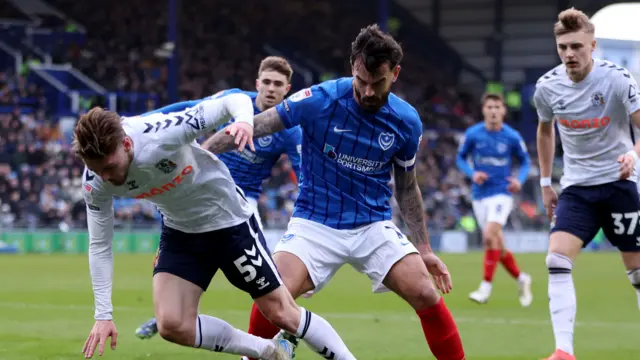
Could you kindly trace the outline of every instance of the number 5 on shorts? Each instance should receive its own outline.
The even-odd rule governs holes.
[[[244,250],[247,256],[255,257],[255,259],[248,259],[244,254],[234,261],[234,264],[241,274],[244,275],[244,279],[247,283],[255,279],[257,275],[257,270],[256,272],[255,266],[262,267],[262,258],[254,245],[251,250]],[[248,264],[249,260],[250,260],[251,264]]]

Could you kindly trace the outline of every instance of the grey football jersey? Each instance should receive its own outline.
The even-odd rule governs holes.
[[[538,80],[534,96],[534,101],[540,122],[547,122],[556,119],[562,143],[564,167],[561,182],[562,189],[573,185],[589,186],[617,181],[620,176],[620,166],[617,162],[617,157],[633,149],[632,132],[629,115],[640,109],[640,105],[637,84],[635,80],[626,69],[607,61],[595,59],[592,70],[582,82],[575,83],[569,78],[564,65],[557,66]],[[636,181],[638,175],[634,173],[628,180]]]

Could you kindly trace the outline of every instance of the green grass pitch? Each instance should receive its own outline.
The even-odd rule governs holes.
[[[93,324],[93,301],[86,256],[68,255],[10,255],[0,257],[0,360],[53,360],[82,359],[81,347]],[[517,255],[522,269],[533,275],[534,304],[526,310],[518,306],[516,283],[499,268],[494,284],[493,296],[487,305],[475,305],[466,297],[480,282],[482,257],[480,253],[443,256],[453,275],[454,291],[445,298],[458,323],[469,360],[514,360],[537,359],[550,354],[554,347],[548,312],[547,277],[543,254]],[[432,359],[416,316],[408,306],[392,294],[372,295],[368,279],[345,266],[328,287],[311,299],[300,299],[299,303],[329,320],[358,358],[370,360],[411,359]],[[628,281],[618,255],[614,253],[586,253],[578,259],[574,273],[578,298],[578,311],[576,337],[576,354],[579,360],[621,359],[640,359],[638,336],[640,318],[635,294]],[[116,323],[119,333],[117,351],[106,350],[106,359],[201,360],[214,358],[232,359],[237,357],[176,346],[160,339],[140,340],[134,336],[134,329],[152,315],[151,285],[152,255],[117,255],[115,266],[114,302]],[[251,302],[250,297],[232,287],[220,273],[204,296],[201,312],[223,318],[241,329],[246,329]],[[297,359],[321,359],[302,345],[298,353]]]

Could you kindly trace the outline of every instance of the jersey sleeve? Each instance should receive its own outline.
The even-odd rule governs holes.
[[[471,130],[467,130],[463,138],[461,139],[456,157],[456,165],[466,176],[471,177],[473,176],[474,170],[469,164],[467,160],[469,155],[473,148],[474,142]]]
[[[400,169],[406,172],[412,171],[415,166],[417,151],[418,153],[419,146],[422,140],[422,122],[416,111],[413,109],[407,122],[409,126],[408,132],[405,142],[398,152],[394,156],[395,168],[396,170]]]
[[[545,99],[544,94],[544,89],[538,85],[535,90],[533,98],[538,117],[540,122],[551,122],[554,116],[553,111],[547,100]]]
[[[205,99],[201,99],[199,100],[184,101],[182,102],[174,103],[140,115],[142,117],[160,113],[163,114],[168,114],[170,113],[184,111],[189,108],[193,107],[197,105]]]
[[[291,133],[286,142],[286,152],[289,159],[292,167],[294,171],[299,183],[300,181],[300,176],[301,154],[302,131],[299,126],[291,129]]]
[[[518,180],[522,185],[527,180],[530,169],[531,164],[530,159],[526,145],[523,139],[519,133],[514,131],[514,134],[512,140],[512,147],[513,155],[518,159],[519,163]]]
[[[623,68],[617,68],[623,71],[616,71],[616,75],[612,77],[615,82],[614,86],[617,96],[623,104],[629,116],[640,109],[640,104],[638,92],[638,86],[636,81],[633,76],[631,76],[627,70]]]
[[[286,128],[292,128],[298,125],[304,125],[305,122],[309,115],[316,115],[324,106],[324,104],[328,96],[324,90],[318,86],[313,86],[313,87],[300,90],[286,99],[275,107],[282,121]]]
[[[144,122],[142,133],[155,135],[158,141],[171,145],[179,146],[191,143],[197,138],[210,132],[234,118],[236,122],[244,122],[253,126],[254,109],[251,99],[247,94],[235,93],[219,98],[205,99],[195,106],[182,111],[165,114],[156,114],[152,117],[140,118]]]
[[[87,209],[87,223],[89,235],[89,263],[93,289],[95,310],[94,315],[95,320],[111,320],[113,311],[112,299],[113,261],[112,245],[113,237],[113,222],[114,216],[112,195],[105,192],[100,183],[96,182],[95,175],[85,168],[83,184],[83,193]]]

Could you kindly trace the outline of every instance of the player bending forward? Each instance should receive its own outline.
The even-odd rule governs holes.
[[[582,248],[591,241],[601,226],[609,241],[619,249],[630,280],[640,296],[640,227],[638,223],[640,208],[634,167],[640,148],[639,142],[634,149],[631,139],[630,116],[634,124],[640,125],[640,106],[636,83],[627,70],[609,62],[591,58],[596,44],[593,25],[584,13],[573,8],[559,13],[559,20],[554,27],[558,53],[563,63],[546,74],[537,83],[534,99],[540,121],[538,126],[537,143],[540,164],[543,199],[548,215],[552,216],[549,249],[546,261],[549,272],[549,305],[556,345],[556,350],[548,360],[574,360],[573,338],[576,312],[576,294],[571,274],[574,261]],[[557,121],[564,155],[564,166],[561,184],[563,190],[559,198],[551,186],[551,174],[555,145],[553,121]]]
[[[275,107],[255,116],[255,136],[259,137],[300,125],[303,133],[300,193],[287,231],[276,247],[274,258],[286,286],[295,298],[314,288],[318,292],[328,283],[342,265],[349,264],[370,278],[375,292],[391,289],[408,302],[417,312],[431,350],[437,359],[457,360],[464,359],[464,351],[455,322],[429,277],[430,272],[438,288],[447,294],[451,289],[451,279],[447,268],[431,249],[425,221],[421,194],[419,190],[414,167],[422,130],[421,120],[413,107],[390,92],[391,85],[397,79],[403,54],[401,48],[393,38],[373,25],[362,30],[352,45],[351,62],[353,77],[323,83],[296,93]],[[391,173],[395,177],[396,196],[402,214],[413,235],[410,241],[391,221],[391,209],[389,203]],[[221,131],[213,136],[211,151],[223,152],[233,148],[232,138],[225,134],[250,127],[243,123],[230,125],[227,131]],[[279,331],[254,307],[251,314],[251,327],[256,335],[269,338]],[[327,358],[333,358],[335,350],[328,346],[320,353]]]
[[[254,144],[255,152],[246,147],[242,152],[235,151],[219,155],[220,160],[226,165],[235,183],[243,191],[257,221],[262,229],[262,225],[258,209],[258,199],[262,191],[262,182],[270,177],[272,168],[278,161],[282,154],[287,154],[297,176],[299,172],[301,133],[299,126],[260,139]],[[218,98],[236,93],[244,93],[252,99],[255,115],[280,103],[291,88],[290,82],[293,71],[290,65],[285,59],[280,57],[271,56],[261,60],[256,85],[257,92],[243,91],[236,89],[222,91],[215,95],[203,99],[176,103],[142,115],[146,116],[158,113],[168,114],[172,112],[181,111],[197,105],[203,101],[212,98]],[[158,331],[156,318],[152,318],[136,329],[136,336],[142,339],[148,339],[154,336]],[[267,238],[267,249],[271,253],[278,241],[270,242]],[[206,149],[207,143],[201,146]]]
[[[466,131],[457,156],[457,164],[461,171],[472,179],[473,209],[477,220],[482,230],[483,244],[485,248],[484,267],[484,278],[478,289],[469,295],[470,299],[482,305],[487,302],[491,294],[493,277],[499,261],[517,281],[519,289],[519,301],[523,307],[527,307],[532,303],[531,278],[528,274],[520,272],[513,255],[505,246],[503,230],[513,206],[512,194],[520,191],[523,183],[526,181],[530,166],[530,159],[523,140],[517,131],[504,123],[506,108],[502,96],[494,94],[485,94],[482,100],[482,110],[485,121],[471,127]],[[519,160],[520,166],[518,178],[511,177],[511,162],[513,155]],[[467,163],[468,155],[472,156],[473,168]]]
[[[335,348],[339,358],[354,359],[338,335],[324,319],[297,306],[281,280],[266,247],[261,230],[243,193],[234,183],[226,166],[216,157],[198,145],[194,139],[232,119],[244,125],[235,137],[241,151],[247,140],[252,148],[253,107],[250,98],[243,94],[233,94],[219,99],[207,100],[185,111],[168,114],[158,114],[142,118],[121,119],[118,114],[96,108],[81,117],[74,131],[74,150],[86,165],[83,188],[87,207],[90,242],[89,259],[95,299],[95,324],[83,348],[84,356],[90,359],[98,343],[101,356],[106,339],[111,336],[111,346],[115,348],[117,333],[113,320],[111,298],[113,263],[112,253],[113,223],[112,196],[121,196],[148,200],[157,206],[163,217],[163,223],[158,255],[154,270],[153,283],[154,309],[160,335],[166,340],[182,345],[214,351],[265,359],[291,359],[293,347],[287,341],[262,339],[236,329],[221,319],[198,314],[199,300],[217,270],[221,269],[232,284],[251,295],[265,315],[277,326],[299,335],[314,349]]]

